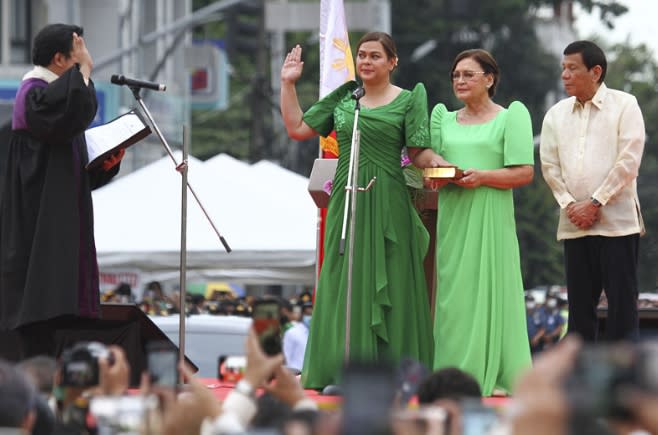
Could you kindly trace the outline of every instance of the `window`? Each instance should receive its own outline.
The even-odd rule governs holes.
[[[14,19],[10,20],[9,25],[9,38],[10,52],[9,59],[10,63],[21,64],[31,64],[31,45],[32,21],[31,17],[32,7],[32,0],[11,0],[10,11],[13,12]]]

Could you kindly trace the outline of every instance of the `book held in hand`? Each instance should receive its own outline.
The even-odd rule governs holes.
[[[445,167],[425,168],[423,172],[424,177],[428,178],[449,179],[458,179],[463,176],[463,172],[460,168],[449,166],[451,167]]]
[[[87,145],[88,157],[89,162],[86,166],[87,170],[95,168],[113,154],[138,142],[150,134],[151,130],[134,111],[130,111],[112,120],[105,124],[85,130],[85,137]]]

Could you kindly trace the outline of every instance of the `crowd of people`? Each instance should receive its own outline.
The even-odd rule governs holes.
[[[142,292],[142,297],[138,299],[128,283],[121,283],[114,288],[101,293],[101,301],[107,303],[123,303],[136,304],[142,311],[151,316],[167,316],[181,313],[181,302],[179,290],[166,291],[160,281],[152,281],[147,283]],[[205,294],[187,292],[184,299],[185,311],[187,315],[209,314],[214,315],[231,315],[251,317],[253,309],[254,302],[262,298],[251,294],[240,296],[232,290],[211,290]],[[313,304],[311,291],[306,290],[289,298],[265,294],[264,298],[275,298],[281,306],[281,318],[283,326],[288,323],[288,319],[301,320],[303,315],[303,311]]]
[[[537,302],[534,297],[530,295],[526,296],[527,331],[530,344],[531,353],[534,354],[553,346],[567,333],[566,322],[568,315],[568,302],[554,294],[547,297],[543,303]]]
[[[477,379],[463,370],[453,367],[442,368],[418,377],[413,364],[398,367],[372,362],[359,366],[346,365],[344,374],[355,369],[367,382],[346,383],[341,387],[343,407],[324,409],[303,388],[298,376],[286,366],[283,354],[269,355],[263,351],[256,330],[251,328],[245,343],[246,363],[242,377],[221,401],[206,384],[195,378],[190,368],[184,365],[178,367],[182,384],[172,387],[157,385],[148,371],[144,373],[139,388],[129,389],[130,365],[121,346],[107,346],[106,352],[86,361],[85,370],[98,370],[95,376],[79,377],[82,359],[71,361],[69,356],[57,360],[48,356],[33,357],[15,364],[0,359],[0,433],[46,435],[114,434],[133,435],[170,434],[203,434],[338,435],[353,434],[376,435],[457,435],[602,434],[607,435],[658,434],[658,421],[655,417],[658,393],[650,372],[630,379],[608,370],[639,369],[635,364],[625,367],[618,363],[595,376],[589,376],[579,368],[590,348],[575,336],[569,336],[537,357],[532,368],[524,371],[514,389],[514,395],[502,405],[485,405],[482,401],[482,390]],[[74,345],[91,349],[90,342]],[[620,352],[614,344],[607,351]],[[596,394],[607,393],[603,400]],[[633,353],[641,347],[631,346]]]

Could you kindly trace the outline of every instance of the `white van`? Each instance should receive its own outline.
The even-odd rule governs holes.
[[[245,355],[245,344],[248,332],[252,319],[247,317],[219,315],[200,314],[185,317],[185,355],[199,368],[196,377],[217,379],[218,360],[220,356]],[[174,344],[179,345],[179,314],[169,316],[148,316],[167,336]]]

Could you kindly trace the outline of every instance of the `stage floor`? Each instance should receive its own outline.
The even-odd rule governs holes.
[[[323,395],[315,390],[305,390],[307,396],[316,402],[321,410],[334,410],[340,407],[343,399],[339,396],[333,396]],[[200,378],[200,381],[204,383],[209,389],[211,389],[217,398],[222,401],[235,385],[233,383],[223,382],[210,378]],[[509,397],[494,397],[486,397],[482,399],[485,405],[498,409],[502,409],[510,399]],[[412,399],[412,407],[416,404],[415,399]]]

